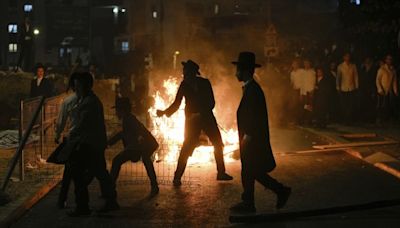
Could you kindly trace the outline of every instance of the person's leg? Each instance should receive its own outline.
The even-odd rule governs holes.
[[[121,152],[115,156],[112,162],[112,165],[110,173],[111,178],[114,184],[115,184],[118,178],[121,167],[125,162],[129,161],[129,156],[127,152],[123,151]]]
[[[142,160],[146,170],[148,176],[150,180],[151,186],[151,194],[157,194],[159,190],[158,185],[157,178],[153,163],[151,159],[151,157],[144,153],[146,155],[142,156]]]
[[[63,175],[61,183],[61,188],[60,190],[57,204],[59,208],[64,208],[66,200],[67,200],[70,183],[72,180],[72,175],[71,168],[69,164],[65,164],[64,169]]]
[[[255,179],[252,170],[251,170],[242,164],[241,176],[242,180],[243,192],[241,198],[242,198],[242,202],[236,204],[231,207],[230,210],[234,212],[247,213],[251,213],[256,211],[256,209],[254,203],[254,189]]]
[[[99,182],[104,198],[108,201],[115,201],[116,197],[115,185],[114,184],[109,173],[108,172],[106,168],[106,162],[104,156],[105,155],[98,154],[97,157],[98,158],[94,157],[93,161],[89,167],[89,168]]]
[[[255,179],[266,188],[270,189],[271,190],[277,195],[277,199],[276,208],[279,209],[285,206],[286,203],[291,193],[291,188],[285,186],[269,175],[265,173],[260,173],[256,175]]]
[[[197,145],[199,138],[201,130],[199,123],[190,121],[189,117],[185,117],[187,118],[185,122],[185,137],[179,156],[177,166],[174,177],[174,185],[178,186],[181,184],[180,180],[185,170],[189,157],[192,155],[193,151]]]
[[[243,192],[241,197],[243,202],[244,202],[250,205],[254,205],[254,190],[255,178],[252,171],[247,168],[243,167],[243,164],[242,167],[241,176],[242,182]]]
[[[83,175],[86,169],[84,163],[81,161],[76,161],[72,163],[71,162],[71,167],[72,179],[74,183],[75,189],[75,197],[76,207],[75,212],[79,213],[82,212],[87,211],[89,210],[89,206],[88,204],[89,200],[89,196],[88,192],[87,185],[85,182],[84,175]]]
[[[213,145],[214,149],[214,154],[218,173],[221,174],[225,173],[225,167],[223,153],[223,143],[221,135],[216,122],[215,118],[211,119],[204,123],[204,125],[203,129]]]

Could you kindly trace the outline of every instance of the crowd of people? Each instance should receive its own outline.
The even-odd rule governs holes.
[[[375,123],[379,124],[390,123],[399,119],[399,107],[397,69],[393,63],[393,59],[392,55],[388,54],[382,59],[375,62],[371,57],[365,57],[364,61],[360,64],[353,63],[350,52],[344,52],[342,62],[337,65],[334,61],[312,67],[312,63],[310,59],[304,58],[297,58],[293,60],[290,75],[290,80],[293,98],[289,106],[295,118],[295,122],[299,124],[310,125],[314,125],[318,127],[324,127],[330,122],[337,122],[346,124],[359,123]]]

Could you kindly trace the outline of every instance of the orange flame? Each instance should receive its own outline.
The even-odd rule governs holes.
[[[158,138],[161,139],[161,152],[158,153],[156,159],[165,161],[169,163],[173,163],[177,162],[179,154],[184,138],[184,125],[185,121],[184,104],[183,101],[177,112],[168,118],[169,117],[157,117],[156,112],[158,109],[163,110],[167,108],[174,100],[179,86],[177,79],[171,77],[163,82],[162,90],[156,91],[153,96],[155,102],[153,107],[148,110],[152,121],[153,127],[152,133]],[[234,160],[231,157],[232,152],[238,149],[239,147],[237,130],[230,129],[226,131],[222,129],[221,134],[223,141],[225,145],[224,150],[224,156],[225,162],[230,162]],[[195,149],[194,153],[189,159],[188,164],[200,164],[209,163],[214,161],[213,146],[209,145],[201,145]]]

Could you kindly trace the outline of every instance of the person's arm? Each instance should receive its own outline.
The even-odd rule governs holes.
[[[108,139],[107,145],[111,146],[115,144],[120,140],[122,139],[122,136],[123,132],[121,131],[119,131]]]
[[[342,75],[340,67],[341,66],[340,64],[337,68],[337,72],[336,83],[336,87],[337,91],[340,91],[341,89],[341,85]]]
[[[378,94],[383,95],[384,91],[383,93],[383,88],[381,84],[382,74],[382,69],[379,69],[377,73],[376,81],[376,85]]]
[[[157,111],[157,113],[159,116],[163,116],[161,115],[165,114],[169,117],[170,116],[178,110],[181,104],[183,97],[183,82],[181,83],[174,101],[168,108],[163,111]]]
[[[68,116],[67,107],[66,107],[67,105],[65,101],[64,99],[64,101],[61,105],[59,113],[56,121],[55,130],[55,142],[58,143],[62,132],[63,132],[64,129],[67,121]]]
[[[355,64],[353,64],[354,68],[354,73],[355,87],[357,90],[359,87],[359,79],[357,67]]]
[[[94,107],[90,107],[94,105],[92,100],[90,97],[86,97],[79,106],[80,106],[78,111],[79,111],[77,120],[74,128],[71,130],[70,135],[71,138],[80,137],[85,129],[87,129],[87,125],[93,115],[93,112],[95,112],[98,110],[93,110]]]

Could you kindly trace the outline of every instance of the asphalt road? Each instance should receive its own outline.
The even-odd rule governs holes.
[[[186,183],[180,188],[175,188],[168,184],[161,184],[159,195],[151,199],[146,198],[149,188],[148,184],[122,183],[118,185],[118,196],[121,210],[107,215],[93,215],[86,218],[70,218],[65,215],[65,210],[57,210],[56,203],[58,188],[51,192],[19,220],[13,227],[116,227],[214,227],[218,226],[259,227],[387,227],[397,227],[400,222],[400,207],[394,207],[381,209],[347,213],[286,221],[278,221],[254,225],[242,224],[230,224],[229,219],[229,207],[240,200],[241,187],[240,180],[240,161],[227,164],[227,171],[235,177],[234,181],[228,182],[215,182],[215,164],[190,167],[192,179],[190,183]],[[343,152],[334,152],[319,154],[297,155],[281,155],[280,152],[310,149],[313,144],[323,143],[320,138],[298,129],[272,129],[271,134],[272,142],[278,167],[270,174],[292,188],[293,192],[286,207],[278,211],[274,209],[276,198],[270,191],[263,189],[260,185],[256,184],[256,205],[258,213],[270,213],[289,212],[365,203],[380,200],[387,200],[400,198],[400,180],[360,160],[354,158]],[[97,181],[91,185],[91,205],[94,209],[100,207],[102,201],[97,197],[99,193]],[[69,205],[70,210],[73,206],[73,195],[71,190]]]

